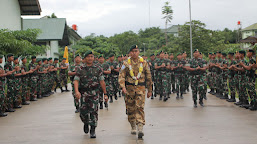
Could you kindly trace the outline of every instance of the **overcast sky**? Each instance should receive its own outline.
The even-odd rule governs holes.
[[[138,30],[150,27],[157,27],[164,28],[165,25],[161,11],[162,7],[166,1],[169,1],[174,13],[171,25],[183,24],[187,21],[189,21],[189,7],[188,0],[43,0],[39,0],[42,11],[41,16],[50,15],[54,13],[60,18],[66,18],[68,25],[77,24],[78,26],[78,33],[83,37],[94,33],[97,35],[102,35],[109,36],[131,30],[138,33]],[[217,30],[217,29],[221,30],[225,28],[233,29],[237,29],[237,21],[241,20],[243,28],[252,24],[257,23],[257,0],[191,0],[192,4],[192,20],[199,20],[205,23],[209,29]],[[149,23],[149,1],[150,1],[150,26]],[[23,17],[26,18],[39,18],[37,17]]]

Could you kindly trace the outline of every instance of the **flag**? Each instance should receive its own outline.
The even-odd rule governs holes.
[[[68,47],[66,45],[64,53],[63,58],[66,58],[66,62],[65,62],[67,66],[69,62],[68,61]]]

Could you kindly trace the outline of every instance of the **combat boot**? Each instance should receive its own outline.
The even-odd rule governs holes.
[[[95,129],[96,127],[95,126],[91,126],[90,133],[90,138],[96,138]]]
[[[140,123],[136,126],[138,126],[138,139],[142,139],[144,135],[143,129],[143,125],[144,124]]]
[[[242,107],[248,109],[250,109],[248,108],[252,105],[250,105],[248,100],[244,100],[246,101],[239,107]]]
[[[100,102],[100,109],[103,109],[103,102]]]
[[[65,86],[66,90],[64,91],[68,92],[71,90],[68,90],[67,85]]]
[[[113,103],[113,98],[114,97],[110,96],[110,103]]]
[[[179,99],[179,93],[177,93],[177,95],[176,99]]]
[[[84,131],[87,135],[89,131],[89,127],[88,124],[84,124]]]
[[[183,99],[184,98],[182,92],[180,98]]]
[[[168,99],[167,96],[165,96],[163,100],[165,103]]]
[[[207,92],[211,94],[212,92],[213,94],[213,89],[210,90],[212,91]]]
[[[79,113],[80,111],[79,106],[76,106],[76,108],[75,113]]]
[[[257,103],[255,102],[253,102],[253,104],[249,109],[252,111],[256,111],[257,109]]]
[[[235,96],[236,95],[232,94],[230,99],[227,99],[228,102],[236,102]]]
[[[194,108],[197,108],[197,102],[198,101],[194,100]]]
[[[129,123],[131,124],[131,133],[132,135],[136,135],[137,130],[136,129],[136,123],[134,122]]]
[[[162,96],[161,94],[159,100],[162,100]]]
[[[222,97],[219,98],[222,99],[226,99],[227,101],[228,97],[228,94],[226,94]]]
[[[9,108],[5,111],[8,112],[14,112],[17,111],[13,109],[13,108]]]
[[[121,97],[121,92],[119,90],[119,97]]]
[[[22,100],[22,105],[29,105],[30,103],[25,100]]]
[[[199,99],[199,103],[203,108],[204,106],[204,104],[202,98],[200,101]]]
[[[151,99],[154,99],[154,96],[152,94]]]
[[[6,117],[8,115],[6,113],[2,112],[0,112],[0,117]]]
[[[118,100],[118,98],[117,93],[114,98],[116,99],[114,100]]]
[[[62,94],[64,91],[62,87],[60,87],[61,91]]]
[[[14,107],[14,108],[18,109],[23,107],[20,105],[16,102],[15,102]]]
[[[57,89],[55,87],[54,91],[55,93]]]

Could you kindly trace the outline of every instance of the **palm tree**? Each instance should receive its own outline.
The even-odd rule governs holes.
[[[169,7],[169,2],[165,2],[165,4],[162,8],[162,14],[165,15],[162,19],[165,19],[165,33],[166,47],[168,44],[168,40],[167,31],[167,27],[168,23],[170,23],[172,21],[173,17],[173,11],[171,7],[170,5]]]

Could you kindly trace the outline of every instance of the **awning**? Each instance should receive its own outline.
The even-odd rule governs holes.
[[[40,15],[41,13],[41,9],[40,4],[38,0],[18,0],[20,5],[21,13],[21,15]]]

